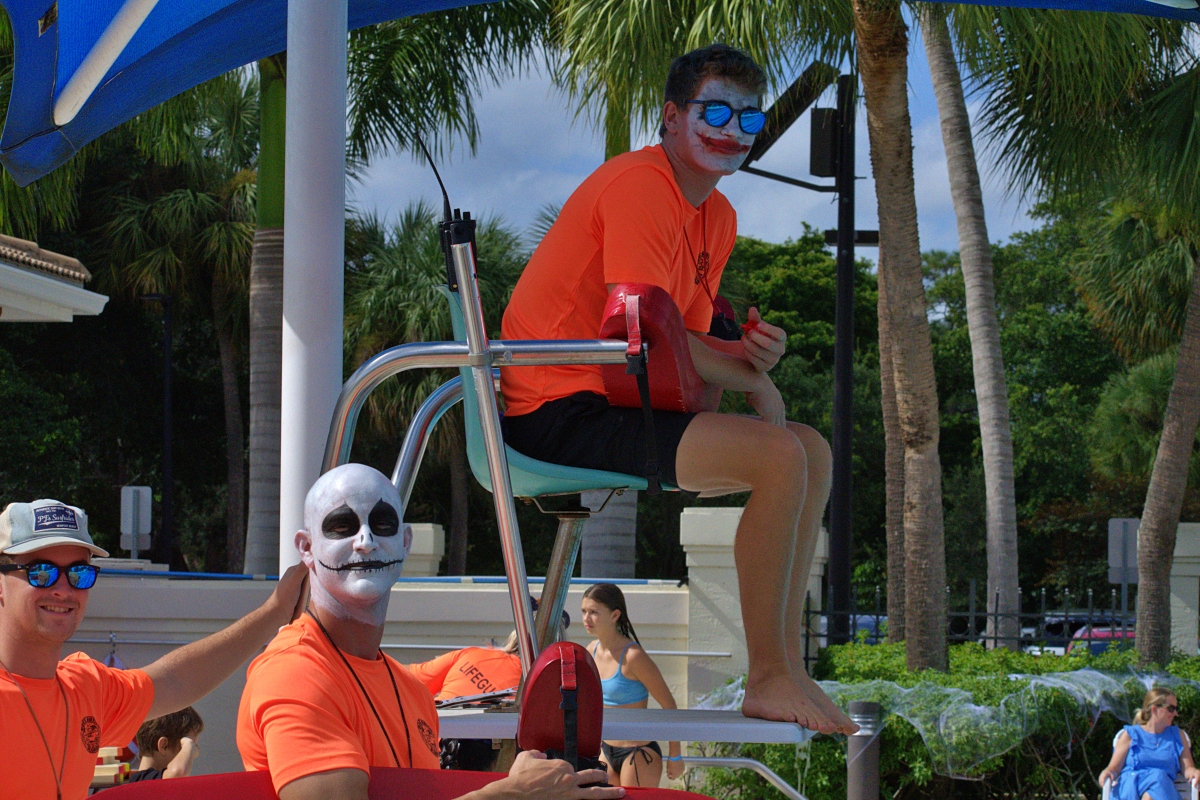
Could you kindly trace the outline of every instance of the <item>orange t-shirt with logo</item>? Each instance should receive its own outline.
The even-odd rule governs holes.
[[[5,786],[0,795],[16,798],[55,798],[56,776],[62,767],[62,797],[66,800],[78,800],[87,796],[100,746],[127,746],[146,717],[154,698],[153,680],[142,670],[112,669],[80,652],[59,661],[55,679],[35,679],[0,673],[0,774]],[[23,687],[37,720],[37,725],[19,689]],[[66,765],[62,764],[64,727],[66,731]],[[39,723],[50,748],[50,759],[38,728]]]
[[[435,701],[499,691],[517,687],[521,678],[521,664],[517,656],[495,648],[472,647],[451,652],[430,661],[409,666],[410,671],[435,697]]]
[[[736,240],[736,214],[727,199],[715,189],[697,209],[681,193],[661,144],[614,157],[597,169],[574,191],[531,258],[515,288],[503,318],[502,334],[505,339],[597,339],[610,284],[637,282],[654,284],[667,291],[680,309],[687,329],[706,333],[711,325],[712,303],[697,279],[696,259],[705,248],[709,252],[708,289],[716,296],[722,272]],[[605,394],[599,366],[501,367],[501,387],[509,415],[528,414],[547,401],[586,391]]]
[[[368,772],[371,766],[438,769],[440,752],[437,715],[432,695],[405,667],[389,657],[367,660],[343,654],[370,698],[369,706],[361,688],[316,623],[307,613],[280,631],[264,652],[251,662],[238,712],[237,745],[247,771],[269,770],[276,792],[291,781],[316,773],[340,769],[355,769]],[[399,706],[388,673],[390,669],[399,695]],[[378,714],[388,735],[383,734],[371,705]]]

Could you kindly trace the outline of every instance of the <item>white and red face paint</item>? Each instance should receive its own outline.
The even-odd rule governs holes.
[[[742,132],[738,118],[738,110],[759,106],[759,96],[742,86],[722,78],[710,78],[703,83],[693,99],[697,101],[724,101],[735,111],[729,121],[722,128],[716,128],[705,122],[703,105],[691,102],[681,112],[681,126],[678,132],[684,146],[677,151],[699,171],[730,176],[739,169],[748,155],[756,135]]]
[[[315,605],[339,617],[380,625],[385,614],[390,590],[400,575],[412,538],[411,528],[400,521],[401,500],[393,484],[379,471],[361,464],[346,464],[323,474],[310,490],[305,501],[305,530],[297,532],[296,543],[303,562],[311,572],[311,600]]]

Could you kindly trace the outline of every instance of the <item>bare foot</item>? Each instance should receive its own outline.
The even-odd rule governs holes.
[[[748,678],[742,708],[743,716],[763,719],[797,723],[808,729],[827,734],[834,733],[838,727],[832,719],[818,707],[808,695],[803,686],[786,671],[761,678]]]
[[[824,692],[815,681],[808,676],[806,672],[801,671],[798,675],[793,675],[808,697],[823,714],[835,724],[837,734],[851,735],[858,731],[860,726],[854,723]]]

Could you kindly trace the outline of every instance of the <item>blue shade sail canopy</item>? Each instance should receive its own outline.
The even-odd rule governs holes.
[[[20,185],[26,185],[57,167],[88,143],[136,115],[215,76],[286,49],[287,0],[1,0],[13,30],[15,58],[11,97],[0,146],[0,162]],[[348,0],[348,29],[413,15],[467,5],[480,0]]]
[[[966,4],[1008,7],[1119,13],[1153,16],[1200,23],[1200,3],[1196,0],[955,0]]]

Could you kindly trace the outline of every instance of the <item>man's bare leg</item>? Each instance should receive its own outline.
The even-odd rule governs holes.
[[[820,691],[805,673],[795,674],[788,661],[784,627],[798,531],[807,492],[808,464],[804,447],[797,435],[755,419],[707,412],[696,417],[684,433],[677,453],[676,472],[681,488],[708,494],[749,487],[752,494],[740,520],[734,550],[750,667],[742,712],[748,716],[796,722],[815,730],[832,733],[838,725],[812,698],[811,690]]]
[[[788,427],[804,446],[807,458],[807,491],[797,530],[796,554],[793,563],[785,613],[785,645],[791,670],[804,685],[814,703],[837,724],[839,733],[850,734],[857,730],[857,726],[808,678],[803,657],[804,604],[807,586],[825,508],[830,493],[832,470],[832,459],[830,447],[818,431],[807,425],[789,422]]]

